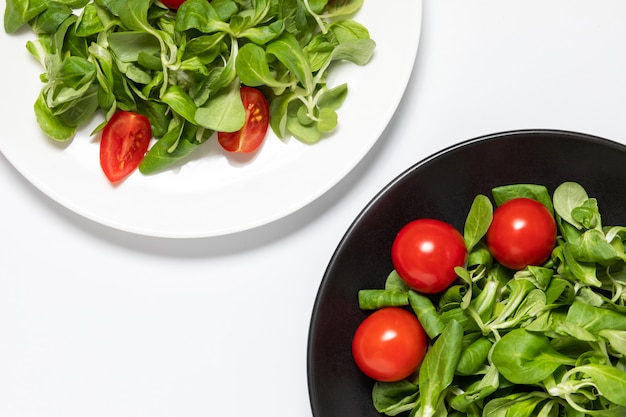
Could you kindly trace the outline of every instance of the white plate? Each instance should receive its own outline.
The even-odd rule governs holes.
[[[391,119],[403,95],[412,71],[418,47],[422,15],[421,0],[398,0],[393,7],[385,6],[374,0],[366,0],[355,19],[366,26],[377,45],[373,58],[366,66],[342,65],[331,72],[330,85],[348,82],[349,95],[339,112],[339,126],[332,136],[310,147],[294,139],[282,141],[270,133],[263,146],[252,158],[236,158],[221,151],[215,140],[209,140],[187,164],[157,175],[143,176],[137,171],[118,186],[111,186],[99,168],[99,139],[88,135],[99,120],[87,127],[68,144],[55,143],[42,134],[35,120],[33,104],[42,86],[38,77],[43,70],[25,48],[26,40],[35,38],[28,29],[9,36],[0,28],[0,49],[4,58],[0,70],[0,150],[21,174],[44,193],[67,208],[104,225],[142,235],[177,238],[218,236],[253,228],[281,218],[303,207],[330,189],[354,168],[376,142]]]

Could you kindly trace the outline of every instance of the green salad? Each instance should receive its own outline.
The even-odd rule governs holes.
[[[626,226],[603,224],[601,202],[590,196],[580,184],[567,181],[555,189],[552,195],[542,185],[518,184],[494,188],[491,196],[478,195],[473,202],[462,233],[466,252],[450,264],[457,278],[433,292],[421,292],[413,282],[439,280],[433,272],[424,278],[397,260],[404,253],[402,247],[394,246],[394,268],[381,289],[364,289],[359,292],[359,307],[372,313],[363,322],[355,334],[353,354],[359,367],[374,379],[373,404],[378,411],[387,415],[434,416],[535,417],[625,416],[626,410]],[[455,234],[440,241],[430,229],[428,254],[449,252],[450,242],[456,242]],[[556,227],[533,228],[537,222],[554,223]],[[407,233],[399,232],[397,240],[406,245]],[[410,348],[416,352],[413,358],[399,355]],[[396,338],[395,352],[384,346]],[[445,257],[438,257],[439,269],[446,267]],[[390,351],[386,361],[381,360],[381,352]],[[511,240],[511,234],[530,229]],[[398,315],[401,310],[411,312],[410,316]],[[410,235],[413,243],[423,238]],[[385,314],[395,320],[381,321]],[[416,317],[421,327],[413,325]]]
[[[308,143],[315,143],[335,128],[338,122],[337,111],[347,95],[347,84],[327,86],[327,74],[333,63],[342,60],[364,66],[372,57],[375,45],[366,28],[351,17],[362,7],[362,0],[186,0],[176,10],[155,0],[7,0],[4,21],[5,32],[14,33],[28,25],[38,37],[25,45],[45,70],[41,76],[43,87],[34,107],[40,128],[51,138],[60,141],[70,140],[99,111],[104,120],[93,133],[99,132],[117,111],[139,113],[150,121],[152,138],[156,139],[138,168],[145,174],[160,171],[188,155],[217,132],[233,132],[245,127],[247,117],[240,91],[243,85],[261,90],[269,103],[271,129],[280,139],[290,135]]]

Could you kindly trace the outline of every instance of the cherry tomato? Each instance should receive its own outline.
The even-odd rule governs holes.
[[[516,270],[522,269],[529,265],[540,265],[548,259],[555,245],[557,229],[555,219],[546,207],[538,201],[528,198],[515,198],[504,203],[494,211],[493,219],[486,236],[487,245],[494,258],[500,263],[506,267]]]
[[[352,348],[353,357],[359,369],[369,377],[378,381],[387,382],[399,381],[411,375],[420,365],[426,352],[428,343],[426,334],[415,315],[404,309],[396,307],[387,307],[376,311],[366,318],[358,327],[353,337]]]
[[[112,182],[120,181],[135,170],[144,157],[148,149],[152,134],[150,122],[145,116],[136,113],[125,111],[117,111],[104,127],[100,144],[100,160],[101,166],[107,178]]]
[[[165,6],[171,9],[177,10],[182,4],[186,0],[160,0]]]
[[[221,146],[228,151],[235,152],[249,153],[254,151],[260,146],[264,139],[269,125],[269,107],[266,99],[259,89],[250,87],[242,86],[240,92],[244,107],[246,111],[246,119],[244,125],[239,131],[233,132],[218,132],[218,140]]]
[[[447,223],[436,219],[418,219],[408,223],[399,231],[392,245],[392,262],[398,274],[408,286],[417,291],[423,293],[431,294],[440,292],[448,288],[457,278],[455,267],[464,265],[467,258],[467,251],[463,237],[454,227]]]

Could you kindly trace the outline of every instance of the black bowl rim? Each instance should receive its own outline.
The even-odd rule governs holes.
[[[378,201],[386,195],[389,190],[393,188],[406,177],[419,168],[444,155],[476,143],[509,139],[519,136],[532,135],[550,135],[576,139],[594,143],[622,150],[626,150],[626,145],[613,140],[591,134],[561,129],[547,129],[523,129],[503,131],[479,136],[459,142],[444,148],[426,157],[407,168],[393,179],[379,191],[374,196],[357,215],[344,234],[332,255],[319,286],[314,302],[310,319],[307,343],[306,365],[307,373],[307,382],[310,406],[314,417],[323,417],[318,414],[316,400],[317,395],[316,388],[313,383],[313,368],[311,347],[314,336],[313,332],[317,319],[320,307],[320,301],[325,291],[330,274],[344,246],[362,219]]]

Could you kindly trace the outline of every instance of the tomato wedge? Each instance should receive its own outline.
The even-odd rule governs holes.
[[[127,111],[117,111],[104,127],[100,144],[100,162],[104,173],[110,182],[118,182],[126,177],[135,170],[143,159],[148,149],[152,134],[151,124],[145,116]]]
[[[176,10],[187,0],[160,0],[161,3],[167,7],[174,10]],[[208,0],[209,2],[211,1],[209,0]]]
[[[239,130],[235,132],[218,132],[218,141],[223,148],[230,152],[236,152],[247,153],[255,151],[261,144],[265,138],[269,124],[269,107],[266,99],[260,90],[251,87],[241,86],[240,93],[246,113],[246,118],[243,127]]]
[[[162,4],[171,9],[173,9],[175,10],[179,8],[185,0],[160,0]]]

